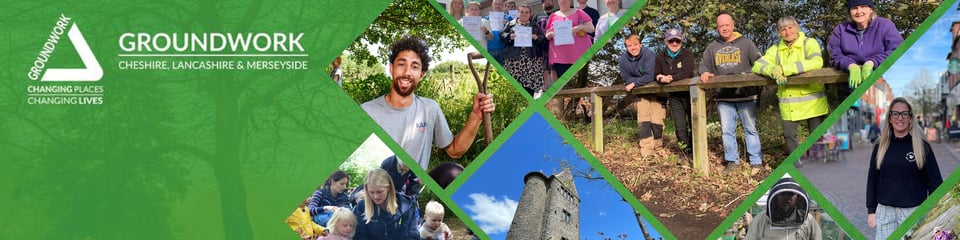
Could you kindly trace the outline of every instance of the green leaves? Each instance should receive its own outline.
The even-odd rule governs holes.
[[[432,6],[430,1],[404,0],[394,1],[358,38],[363,40],[353,42],[346,50],[353,53],[358,62],[371,66],[387,62],[389,45],[405,35],[415,35],[425,40],[430,48],[432,56],[436,59],[441,52],[450,52],[455,49],[460,49],[466,47],[468,43],[456,30],[452,24],[439,12]],[[373,45],[379,52],[373,53],[367,49]]]

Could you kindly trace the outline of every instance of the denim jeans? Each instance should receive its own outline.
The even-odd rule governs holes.
[[[749,155],[749,161],[751,165],[762,164],[761,145],[755,122],[756,114],[756,100],[748,100],[750,101],[731,102],[717,101],[717,108],[720,116],[722,132],[722,139],[724,150],[724,160],[739,164],[739,150],[736,136],[737,124],[738,118],[742,124],[745,136],[746,148]]]

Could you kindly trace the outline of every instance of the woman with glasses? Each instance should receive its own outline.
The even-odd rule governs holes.
[[[683,48],[683,34],[681,30],[674,28],[665,31],[665,43],[668,48],[656,55],[655,70],[657,83],[668,84],[674,81],[691,78],[695,76],[697,66],[695,61],[695,57],[689,49]],[[670,92],[668,102],[671,115],[675,125],[675,132],[678,143],[678,147],[683,153],[692,154],[692,135],[690,131],[690,120],[691,112],[690,101],[690,94],[687,92]]]
[[[873,150],[868,174],[866,204],[868,211],[868,226],[876,228],[876,239],[886,239],[896,228],[901,223],[943,182],[936,159],[930,145],[922,139],[923,135],[916,123],[913,123],[912,106],[903,98],[895,98],[889,106],[887,118],[882,125],[881,135]]]

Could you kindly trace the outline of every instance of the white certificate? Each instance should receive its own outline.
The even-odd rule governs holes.
[[[508,14],[514,19],[518,18],[518,15],[519,11],[517,10],[508,10]]]
[[[572,29],[572,20],[564,20],[562,21],[554,22],[553,26],[554,34],[553,36],[554,40],[554,45],[569,45],[574,43],[574,37]]]
[[[514,47],[532,47],[532,27],[514,26]]]
[[[482,18],[478,16],[465,16],[461,18],[462,25],[465,29],[473,38],[479,42],[484,42],[480,40],[485,36],[482,30]]]
[[[491,30],[489,31],[499,31],[503,28],[504,22],[504,13],[502,12],[489,12],[489,13],[488,19],[490,24]]]

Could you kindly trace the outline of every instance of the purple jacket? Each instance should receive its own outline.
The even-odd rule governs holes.
[[[847,71],[850,64],[862,64],[871,59],[875,63],[875,67],[882,63],[904,40],[897,29],[893,22],[888,19],[880,17],[875,17],[871,22],[867,29],[862,33],[858,32],[855,23],[848,21],[842,23],[835,28],[829,39],[828,46],[830,53],[830,62],[834,68]]]

